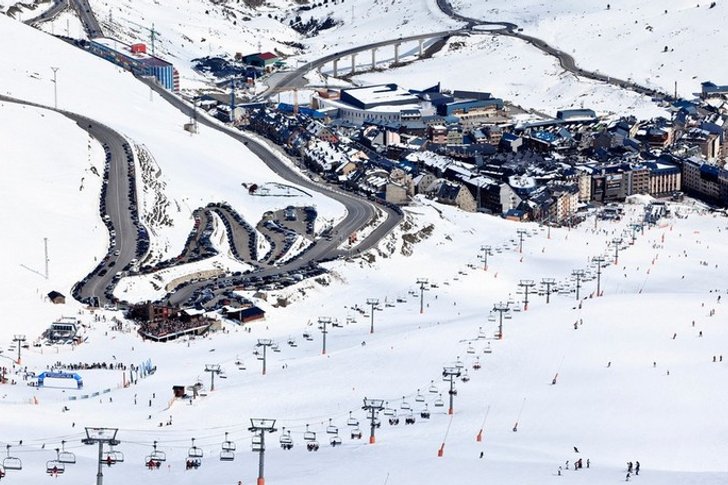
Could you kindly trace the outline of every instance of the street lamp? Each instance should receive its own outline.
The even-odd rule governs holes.
[[[92,428],[86,427],[85,430],[87,438],[82,439],[82,443],[88,445],[98,444],[98,464],[96,485],[103,485],[103,480],[102,466],[103,462],[103,448],[104,444],[111,446],[115,446],[120,443],[116,438],[118,428]]]
[[[53,72],[54,94],[54,109],[58,109],[57,100],[57,71],[61,68],[57,67],[51,67],[51,68]]]
[[[254,444],[253,451],[259,452],[259,469],[257,481],[257,485],[265,485],[264,472],[265,435],[266,432],[273,433],[277,431],[275,427],[276,419],[258,418],[250,418],[251,424],[249,430],[259,436],[260,440],[259,444]]]

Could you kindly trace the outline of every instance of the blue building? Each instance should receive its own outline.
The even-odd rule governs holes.
[[[145,44],[139,44],[129,45],[112,38],[97,38],[90,41],[89,46],[89,52],[120,66],[138,76],[150,76],[155,78],[161,86],[170,91],[179,92],[179,74],[172,64],[157,57],[147,54]]]

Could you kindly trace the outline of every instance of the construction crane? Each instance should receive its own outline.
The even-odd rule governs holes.
[[[155,38],[161,34],[157,31],[155,29],[154,23],[152,23],[151,28],[142,25],[132,21],[128,22],[137,26],[142,29],[147,30],[149,33],[152,56],[155,56]]]

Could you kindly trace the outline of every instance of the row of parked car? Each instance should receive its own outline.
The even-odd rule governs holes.
[[[257,261],[257,234],[250,224],[245,221],[243,217],[228,204],[224,202],[220,203],[210,203],[207,207],[217,212],[223,221],[227,231],[229,243],[234,256],[241,261],[250,262],[240,254],[234,240],[234,232],[230,224],[227,216],[231,217],[232,219],[248,233],[248,250],[252,261]]]

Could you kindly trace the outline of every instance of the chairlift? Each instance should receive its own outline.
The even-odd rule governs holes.
[[[411,409],[411,405],[405,400],[405,396],[403,396],[402,401],[400,408],[404,410],[409,410]]]
[[[293,442],[289,429],[288,431],[283,428],[283,431],[280,437],[279,436],[279,441],[281,448],[285,450],[289,450],[293,448]]]
[[[272,351],[276,353],[280,353],[281,351],[279,346],[277,345],[279,344],[272,344],[271,347]]]
[[[513,319],[512,318],[512,314],[509,312],[508,312],[504,314],[504,319],[509,320]]]
[[[287,342],[290,347],[297,347],[297,344],[295,340],[291,337],[292,338],[289,338]]]
[[[303,338],[308,341],[312,341],[313,339],[313,338],[310,333],[306,332],[303,333]]]
[[[329,442],[332,447],[334,447],[338,446],[342,444],[342,439],[337,435],[335,435],[330,438]]]
[[[252,438],[252,443],[251,447],[253,452],[259,452],[264,451],[264,448],[263,441],[260,434],[254,434]]]
[[[469,354],[473,354],[475,353],[475,349],[472,345],[468,345],[466,352]]]
[[[58,454],[57,461],[63,464],[76,464],[76,457],[74,453],[65,450],[65,440],[61,442],[61,448]]]
[[[427,406],[428,405],[425,405],[425,409],[420,412],[420,417],[423,419],[430,419],[431,414]]]
[[[114,449],[113,445],[111,445],[108,453],[111,457],[112,455],[112,460],[116,463],[123,463],[125,458],[123,452]]]
[[[54,476],[63,474],[65,471],[65,464],[56,459],[57,460],[51,460],[46,462],[46,471],[49,475]]]
[[[153,462],[162,462],[166,461],[167,457],[165,452],[157,449],[157,442],[155,441],[153,445],[153,451],[150,455],[146,457],[146,463]]]
[[[487,320],[492,323],[496,321],[496,317],[493,313],[489,314]]]
[[[351,439],[361,439],[362,437],[362,432],[360,428],[356,427],[351,429]]]
[[[6,470],[22,470],[22,461],[18,458],[10,455],[10,451],[11,445],[7,444],[6,447],[6,457],[2,463],[2,467]]]
[[[225,451],[236,451],[236,444],[233,442],[228,440],[228,432],[225,432],[225,440],[222,444],[222,450]]]
[[[420,389],[417,389],[417,393],[415,398],[415,402],[420,402],[420,403],[425,401],[425,397],[420,393]]]
[[[515,307],[511,308],[511,311],[517,312],[521,312],[521,310],[520,306],[514,306]]]
[[[335,435],[338,434],[338,427],[333,424],[332,419],[333,418],[329,418],[329,423],[326,429],[326,433]]]
[[[383,414],[387,416],[395,416],[396,414],[396,412],[394,408],[390,408],[388,405],[388,401],[386,402],[385,403],[385,407],[383,411]]]
[[[461,377],[461,381],[464,382],[469,382],[470,378],[470,377],[468,374],[467,369],[465,369],[463,374]]]
[[[306,445],[307,450],[310,452],[315,452],[319,450],[319,443],[315,440],[311,441],[308,441]]]
[[[354,418],[351,411],[349,413],[349,417],[347,421],[347,425],[350,426],[355,427],[359,425],[359,423],[358,419]]]
[[[235,457],[235,453],[234,451],[230,451],[222,450],[219,455],[219,460],[222,461],[228,462],[230,461],[234,461]]]
[[[464,367],[464,363],[462,361],[459,356],[458,356],[455,363],[455,367],[459,369],[461,369]]]
[[[438,389],[433,380],[431,380],[431,384],[429,388],[429,392],[434,394],[437,393],[438,393]]]
[[[434,404],[435,407],[442,407],[444,406],[444,402],[442,398],[442,394],[439,394],[438,398],[435,399]]]
[[[474,370],[478,370],[482,368],[479,358],[479,356],[473,364],[473,368]]]
[[[204,457],[203,456],[203,450],[200,448],[195,446],[195,438],[191,439],[192,446],[188,451],[188,458],[192,459],[196,459]]]
[[[306,424],[306,430],[304,433],[303,439],[306,441],[315,441],[316,439],[316,433],[312,431],[310,431],[309,426],[310,425]]]

